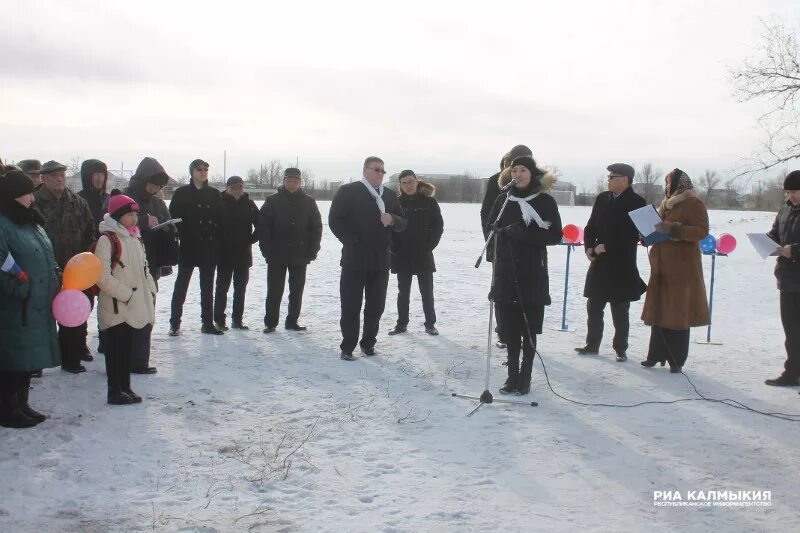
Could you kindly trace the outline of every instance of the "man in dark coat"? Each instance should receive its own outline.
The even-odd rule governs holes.
[[[647,287],[639,275],[637,264],[637,248],[640,236],[628,213],[645,205],[645,199],[634,192],[631,186],[635,171],[632,166],[622,163],[608,165],[608,191],[598,194],[585,230],[585,252],[591,263],[586,277],[584,295],[587,299],[587,311],[588,317],[586,345],[575,350],[580,354],[597,354],[603,335],[605,305],[610,303],[615,331],[613,346],[619,363],[627,360],[630,302],[639,300]]]
[[[173,291],[169,336],[179,336],[184,303],[189,285],[195,267],[198,267],[200,275],[202,333],[222,335],[222,331],[215,327],[213,321],[214,273],[220,257],[223,220],[225,215],[225,208],[219,191],[208,184],[209,164],[198,158],[190,164],[190,184],[178,188],[173,195],[169,208],[172,218],[182,218],[182,223],[178,227],[180,242],[178,272]]]
[[[89,206],[84,200],[66,187],[66,166],[55,161],[48,161],[42,167],[43,187],[34,193],[35,202],[45,221],[44,228],[53,246],[56,262],[63,271],[68,261],[75,255],[86,251],[94,239],[96,228]],[[59,324],[59,341],[62,357],[62,369],[72,373],[86,372],[86,368],[79,361],[91,359],[90,351],[86,345],[87,333],[87,325],[85,323],[79,326],[70,328]]]
[[[234,287],[232,323],[233,329],[250,329],[243,324],[243,318],[246,288],[249,280],[249,270],[252,265],[252,246],[258,239],[257,232],[259,213],[256,205],[244,190],[244,180],[239,176],[231,176],[226,183],[226,191],[221,194],[225,210],[223,228],[222,251],[217,270],[217,278],[214,311],[214,319],[218,329],[227,330],[226,319],[227,295],[232,279]]]
[[[94,222],[95,234],[95,238],[99,237],[97,229],[105,214],[104,205],[108,197],[106,189],[108,174],[107,165],[102,161],[95,159],[88,159],[83,162],[80,169],[82,188],[77,194],[86,201],[91,211]]]
[[[786,176],[784,186],[787,196],[787,202],[780,210],[768,235],[774,241],[780,245],[777,251],[778,258],[775,270],[780,297],[780,306],[781,318],[785,335],[785,347],[787,354],[783,372],[778,378],[765,380],[766,385],[779,386],[800,386],[800,211],[800,170],[795,170]]]
[[[170,219],[170,214],[165,202],[155,195],[169,182],[169,177],[161,164],[153,157],[145,157],[138,165],[125,190],[125,194],[135,200],[139,207],[137,225],[141,234],[150,273],[157,286],[161,273],[161,266],[174,264],[172,256],[176,256],[178,244],[176,226],[168,226],[152,231],[152,227]],[[151,340],[153,324],[148,324],[134,332],[130,372],[136,374],[156,374],[157,368],[150,365]]]
[[[366,158],[363,167],[363,180],[340,187],[331,204],[329,215],[329,227],[343,245],[342,250],[340,288],[341,314],[340,326],[342,331],[341,358],[348,361],[354,360],[352,352],[358,343],[364,355],[373,356],[381,316],[384,311],[389,272],[391,233],[405,230],[407,222],[394,192],[383,188],[382,183],[385,172],[383,160],[374,156]],[[364,323],[362,336],[359,343],[360,312],[363,298],[364,302]]]
[[[391,258],[392,262],[391,271],[397,274],[398,286],[398,295],[397,299],[398,319],[395,328],[388,334],[393,335],[405,332],[409,321],[409,300],[412,277],[416,274],[423,305],[425,320],[425,329],[428,334],[437,335],[433,288],[433,274],[436,270],[433,255],[433,251],[438,245],[443,232],[443,221],[440,208],[434,197],[435,186],[419,180],[412,170],[404,170],[399,174],[400,192],[399,202],[408,220],[408,225],[405,231],[392,234]]]
[[[289,278],[289,303],[285,326],[286,330],[305,331],[306,327],[298,323],[302,302],[307,266],[312,261],[316,259],[320,246],[322,231],[321,215],[314,199],[301,188],[301,171],[296,168],[287,168],[284,173],[284,181],[277,193],[268,197],[261,208],[261,218],[259,232],[261,252],[268,264],[268,289],[265,306],[264,333],[274,332],[279,320],[280,306],[285,286],[287,270]]]

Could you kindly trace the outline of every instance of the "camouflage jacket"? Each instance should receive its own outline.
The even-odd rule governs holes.
[[[60,199],[56,199],[49,190],[43,187],[34,193],[36,205],[45,219],[45,230],[53,246],[56,262],[63,269],[70,258],[79,253],[86,251],[94,238],[94,220],[90,209],[86,201],[67,188]]]

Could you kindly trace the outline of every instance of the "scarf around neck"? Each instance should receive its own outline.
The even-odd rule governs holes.
[[[380,185],[377,190],[365,179],[367,178],[362,178],[361,183],[365,186],[368,191],[374,198],[379,209],[382,214],[386,212],[384,200],[382,198],[382,194],[384,190],[383,185]]]
[[[532,221],[535,221],[538,227],[545,229],[549,229],[552,222],[543,220],[537,212],[528,202],[538,196],[541,192],[537,192],[526,197],[517,197],[512,195],[508,195],[508,200],[515,202],[519,205],[522,214],[523,220],[528,227]]]

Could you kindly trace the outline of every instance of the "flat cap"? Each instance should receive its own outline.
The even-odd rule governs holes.
[[[66,171],[67,167],[61,163],[51,160],[44,163],[41,168],[40,174],[47,174],[60,171]]]
[[[635,172],[634,168],[630,165],[623,163],[615,163],[608,166],[607,169],[610,172],[621,175],[627,176],[630,180],[634,180]]]
[[[226,180],[226,186],[241,185],[245,184],[244,183],[244,179],[239,176],[232,176]]]

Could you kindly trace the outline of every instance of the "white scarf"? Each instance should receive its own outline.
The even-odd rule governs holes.
[[[377,191],[366,179],[367,178],[362,178],[361,183],[366,187],[369,192],[374,198],[379,209],[382,214],[386,212],[384,200],[382,198],[382,194],[384,190],[383,185],[380,185]]]
[[[531,220],[535,221],[538,226],[543,229],[549,229],[551,225],[551,221],[544,221],[533,207],[528,202],[540,194],[541,193],[536,193],[523,198],[510,195],[509,193],[508,198],[511,201],[517,202],[520,208],[524,222],[529,227]]]

